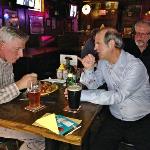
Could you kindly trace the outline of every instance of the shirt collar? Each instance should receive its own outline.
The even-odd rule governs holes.
[[[123,68],[125,67],[123,66],[125,66],[127,62],[126,53],[124,50],[121,50],[121,52],[119,58],[115,64],[111,64],[108,62],[107,64],[110,69],[116,70],[120,69],[119,70]]]
[[[11,64],[5,61],[1,58],[0,59],[0,63],[2,63],[7,65]]]

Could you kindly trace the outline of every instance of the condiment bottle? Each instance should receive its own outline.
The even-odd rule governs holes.
[[[57,70],[57,77],[58,79],[62,79],[63,77],[64,64],[60,64],[59,68]]]

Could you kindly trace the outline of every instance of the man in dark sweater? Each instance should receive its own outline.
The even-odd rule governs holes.
[[[98,55],[96,51],[94,50],[95,42],[95,37],[96,33],[101,29],[98,28],[94,28],[91,32],[91,33],[87,41],[86,41],[84,46],[81,52],[81,58],[85,57],[86,55],[91,54],[97,58],[95,59],[98,59]]]
[[[124,50],[128,52],[138,58],[142,60],[142,61],[146,67],[149,75],[150,77],[150,22],[142,20],[138,21],[135,25],[135,34],[134,39],[124,39]]]

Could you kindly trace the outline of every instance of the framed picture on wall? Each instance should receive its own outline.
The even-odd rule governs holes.
[[[30,23],[30,33],[33,34],[43,34],[44,32],[44,25],[43,20],[44,20],[43,16],[31,16],[29,17]]]
[[[19,20],[18,16],[17,11],[7,10],[9,9],[4,9],[4,22],[5,26],[11,26],[15,28],[19,28]]]

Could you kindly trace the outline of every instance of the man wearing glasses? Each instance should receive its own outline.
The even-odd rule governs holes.
[[[145,66],[146,66],[149,76],[150,76],[150,60],[149,62],[150,58],[150,22],[142,20],[141,20],[137,22],[134,27],[135,29],[135,31],[134,40],[124,40],[124,50],[130,53],[136,57],[141,59]]]

